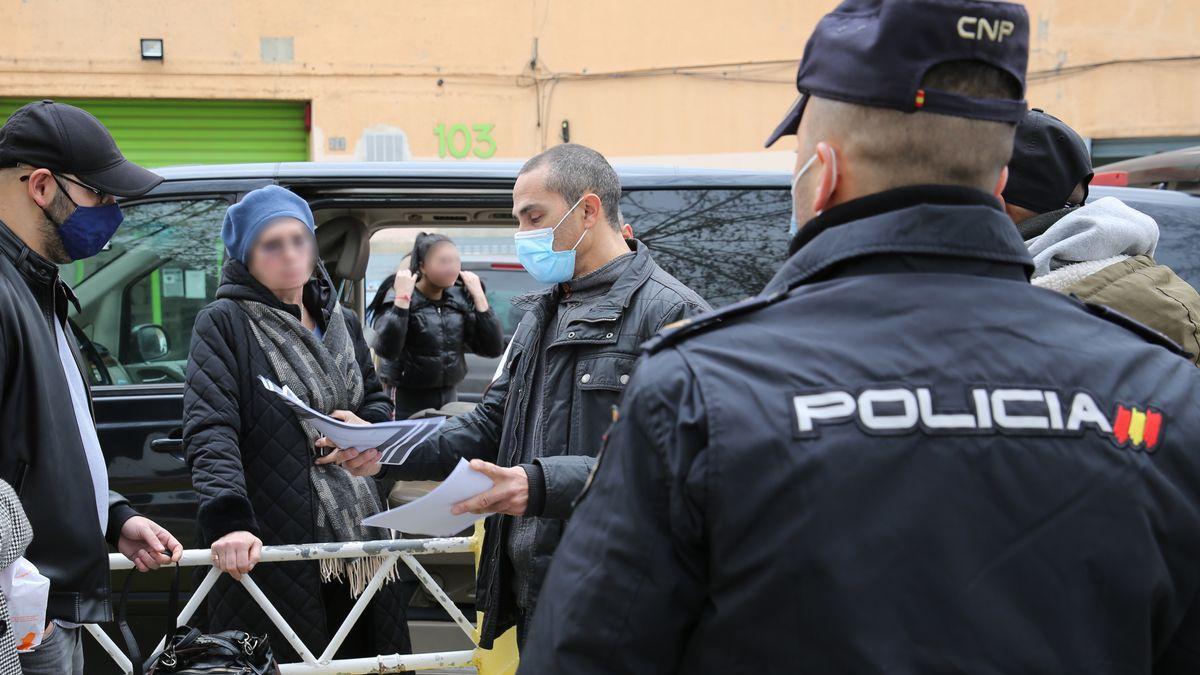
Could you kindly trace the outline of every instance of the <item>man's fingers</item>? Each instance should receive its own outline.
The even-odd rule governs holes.
[[[494,506],[501,496],[501,490],[494,488],[454,505],[451,510],[453,514],[458,515],[467,512],[478,514],[489,512],[489,508]]]
[[[336,444],[332,440],[327,437],[322,437],[314,441],[314,447],[336,447]]]
[[[154,570],[160,568],[160,558],[158,553],[150,549],[140,549],[136,555],[136,560],[142,564],[147,570]]]
[[[336,450],[325,455],[320,456],[316,458],[315,463],[319,465],[324,465],[334,463],[341,463],[343,456],[342,451]]]
[[[160,541],[158,534],[151,525],[145,524],[139,529],[138,536],[146,545],[147,550],[156,552],[161,551],[164,542]]]
[[[485,475],[494,480],[502,476],[504,472],[503,468],[489,462],[477,459],[473,459],[470,463],[470,468]]]
[[[162,554],[164,558],[169,558],[170,562],[178,562],[182,555],[183,548],[179,541],[167,530],[159,528],[158,537],[162,547],[156,550]],[[166,552],[162,552],[165,547]]]

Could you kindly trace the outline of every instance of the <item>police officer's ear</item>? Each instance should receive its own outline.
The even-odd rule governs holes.
[[[994,196],[1001,199],[1002,205],[1004,202],[1002,192],[1006,186],[1009,175],[1009,170],[1007,166],[1002,168],[1002,169],[998,177],[998,179],[993,192]]]
[[[591,193],[587,193],[582,199],[579,205],[578,210],[581,214],[583,230],[587,230],[598,224],[603,224],[607,227],[603,220],[603,216],[601,210],[601,201],[598,195]]]
[[[837,151],[825,141],[817,143],[815,150],[818,158],[819,166],[813,205],[813,212],[818,214],[837,203],[834,199],[834,195],[837,190],[839,179]]]

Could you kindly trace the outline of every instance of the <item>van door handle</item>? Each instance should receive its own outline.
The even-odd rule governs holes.
[[[182,429],[178,428],[171,431],[168,437],[155,439],[151,440],[150,445],[151,451],[170,455],[182,462],[187,462],[183,456],[184,446],[183,441],[181,437],[182,433]]]

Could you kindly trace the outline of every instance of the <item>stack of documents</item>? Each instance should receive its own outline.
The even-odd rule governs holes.
[[[364,525],[414,534],[438,536],[450,536],[465,530],[484,517],[470,513],[454,516],[450,510],[454,504],[491,489],[494,484],[490,478],[472,469],[466,460],[460,459],[452,473],[428,494],[409,503],[364,519]],[[381,454],[380,463],[398,465],[405,461],[413,449],[440,428],[446,418],[431,418],[358,425],[345,423],[315,410],[304,403],[286,386],[281,386],[264,377],[259,378],[266,389],[280,396],[299,418],[309,423],[341,448],[378,449]]]
[[[468,513],[453,515],[450,510],[453,505],[491,489],[494,484],[490,478],[470,468],[469,463],[461,458],[452,473],[440,484],[426,495],[412,502],[364,519],[363,525],[395,530],[406,533],[445,537],[454,535],[470,527],[485,516]]]
[[[279,385],[260,375],[260,380],[265,388],[281,397],[300,419],[306,421],[341,448],[365,450],[375,448],[381,453],[380,463],[398,465],[406,460],[413,449],[440,428],[446,418],[440,417],[377,423],[368,425],[357,425],[346,423],[319,412],[302,402],[288,387]]]

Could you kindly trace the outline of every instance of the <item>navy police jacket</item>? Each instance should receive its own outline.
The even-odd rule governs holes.
[[[1167,339],[1125,318],[1029,284],[1030,260],[1017,231],[991,196],[964,188],[914,187],[877,194],[832,208],[802,229],[798,249],[759,298],[693,320],[651,341],[621,402],[621,414],[552,563],[521,665],[527,673],[1200,673],[1200,374]]]

